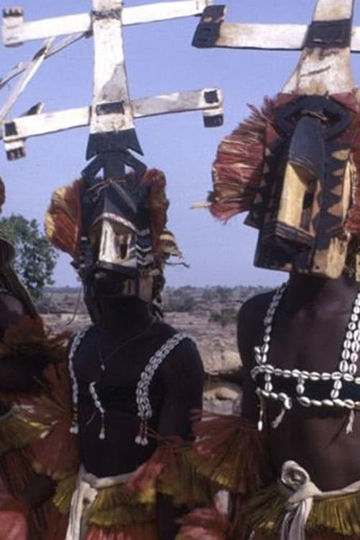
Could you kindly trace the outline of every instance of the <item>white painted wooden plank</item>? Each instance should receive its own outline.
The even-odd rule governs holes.
[[[0,90],[10,82],[11,80],[19,75],[24,72],[29,64],[29,62],[20,62],[20,63],[13,67],[9,73],[0,79]]]
[[[223,23],[220,28],[220,35],[216,43],[217,47],[243,48],[262,49],[280,49],[301,50],[305,39],[308,27],[306,25],[290,24],[252,24],[230,23]]]
[[[294,50],[301,50],[303,47],[308,27],[306,25],[292,24],[253,24],[231,23],[223,23],[220,28],[220,35],[216,43],[216,47],[245,49]],[[354,27],[352,33],[351,48],[352,52],[356,53],[360,52],[360,27]]]
[[[350,59],[350,47],[335,47],[335,46],[325,52],[317,46],[313,49],[304,48],[301,54],[300,60],[296,69],[283,89],[284,92],[302,94],[306,95],[317,94],[322,95],[345,92],[351,92],[355,87],[355,82],[352,73]],[[350,19],[352,16],[354,4],[353,0],[318,0],[314,17],[315,22],[326,19],[328,21],[335,21],[343,19]]]
[[[316,21],[329,21],[347,19],[351,18],[353,10],[354,0],[318,0],[315,10],[313,20]]]
[[[8,152],[21,149],[23,150],[23,154],[22,158],[25,154],[25,140],[20,140],[19,138],[19,140],[8,142],[4,142],[6,152]]]
[[[3,44],[6,46],[14,46],[30,40],[43,39],[51,36],[55,37],[70,34],[87,32],[91,30],[91,19],[90,14],[79,14],[41,20],[23,23],[19,21],[19,25],[15,26],[15,21],[10,25],[11,18],[6,16],[3,20],[2,33]]]
[[[58,36],[66,34],[91,32],[92,27],[91,14],[79,14],[45,19],[39,21],[23,22],[22,18],[5,17],[3,20],[2,33],[3,45],[10,46],[18,45],[26,41],[46,38],[52,36]],[[124,8],[122,14],[122,21],[125,26],[161,21],[197,15],[200,15],[205,7],[211,4],[211,0],[180,0],[182,1],[158,3],[141,6],[129,7]]]
[[[111,18],[105,19],[99,19],[94,16],[92,21],[94,42],[94,83],[93,94],[96,102],[103,101],[105,102],[122,100],[128,98],[128,90],[126,84],[123,91],[118,89],[117,84],[122,87],[124,82],[126,83],[125,63],[121,23],[118,19]],[[109,9],[121,10],[122,6],[121,0],[93,0],[93,7],[94,11],[102,11],[105,1]]]
[[[134,126],[127,82],[121,20],[115,17],[107,18],[98,18],[94,13],[92,23],[95,49],[94,58],[94,74],[92,108],[92,115],[90,129],[90,133],[99,133],[117,131],[134,128]],[[93,13],[100,12],[105,9],[122,11],[122,0],[93,0]],[[123,112],[111,114],[97,114],[97,106],[103,103],[115,103],[120,101],[123,105]]]
[[[311,55],[307,55],[301,58],[298,67],[283,88],[283,92],[288,93],[294,93],[307,95],[316,94],[322,95],[353,91],[356,86],[351,73],[350,64],[350,54],[346,54],[348,49],[343,50],[337,54],[328,56],[321,55],[321,51],[314,49]]]
[[[19,117],[11,120],[15,124],[17,135],[5,137],[4,132],[1,137],[5,139],[9,142],[52,133],[89,125],[90,121],[90,107],[84,107],[53,112]]]
[[[211,0],[183,0],[181,1],[167,2],[124,8],[123,11],[123,25],[131,25],[154,22],[191,16],[200,15],[207,6],[211,4]]]
[[[79,33],[67,37],[52,45],[47,51],[45,55],[44,60],[45,60],[61,51],[65,48],[79,40],[83,38],[86,35],[83,33]],[[14,67],[6,76],[0,79],[0,89],[8,83],[14,78],[18,76],[26,70],[29,65],[32,61],[28,62],[21,62]]]
[[[122,0],[93,0],[93,9],[99,11],[105,11],[116,10],[122,7]]]
[[[0,109],[0,124],[1,124],[19,97],[23,92],[30,81],[37,71],[44,60],[47,53],[53,42],[53,38],[49,38],[51,39],[46,40],[39,54],[38,52],[33,59],[28,65],[22,76],[12,90],[10,94],[4,104]]]
[[[219,108],[222,104],[223,97],[221,90],[215,89],[207,89],[183,92],[177,92],[136,100],[133,101],[133,109],[135,118],[145,117],[157,115],[183,112],[199,110],[211,110]],[[217,92],[219,100],[212,103],[205,102],[205,92]]]
[[[177,92],[134,100],[132,103],[134,118],[140,118],[165,114],[186,112],[199,110],[208,111],[212,110],[215,111],[222,106],[222,92],[218,89],[211,88],[207,89],[183,92]],[[48,113],[20,117],[10,120],[15,124],[17,135],[6,137],[6,141],[9,142],[52,133],[89,125],[90,121],[90,107],[83,107]],[[205,92],[217,92],[219,100],[212,103],[205,102]],[[0,134],[0,138],[4,138],[4,134]]]
[[[354,52],[360,52],[360,27],[353,27],[352,33],[351,46],[351,51]]]

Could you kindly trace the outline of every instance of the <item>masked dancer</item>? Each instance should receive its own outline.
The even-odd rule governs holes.
[[[251,117],[220,144],[213,170],[214,188],[209,198],[210,209],[215,216],[225,221],[239,212],[248,211],[246,223],[260,230],[255,257],[255,266],[288,272],[290,279],[276,291],[255,297],[244,304],[238,315],[238,340],[245,376],[241,417],[216,418],[198,424],[197,463],[200,472],[234,494],[230,524],[214,510],[207,509],[210,518],[205,524],[204,517],[195,512],[184,521],[182,539],[199,538],[199,526],[212,530],[213,538],[291,540],[354,540],[360,538],[360,461],[358,455],[360,444],[360,424],[357,412],[360,406],[360,382],[358,359],[360,346],[359,239],[360,232],[358,123],[359,117],[358,95],[350,71],[350,43],[353,2],[335,2],[319,0],[298,67],[282,92],[273,100],[267,99],[261,111],[253,108]]]
[[[173,236],[166,228],[166,214],[168,202],[165,196],[165,177],[160,171],[152,169],[142,174],[130,173],[121,180],[83,178],[55,192],[46,219],[47,235],[55,246],[71,254],[84,286],[85,299],[94,324],[76,335],[70,347],[69,358],[74,408],[72,430],[79,433],[81,468],[72,502],[71,516],[67,540],[139,540],[174,539],[177,529],[176,520],[180,512],[196,504],[204,504],[208,495],[201,483],[196,483],[187,464],[186,456],[191,439],[190,411],[201,406],[203,378],[203,367],[195,344],[188,336],[173,329],[159,317],[159,303],[161,290],[164,284],[163,267],[170,255],[180,255]]]

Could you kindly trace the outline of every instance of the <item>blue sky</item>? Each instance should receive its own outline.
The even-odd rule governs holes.
[[[166,173],[168,184],[167,192],[171,203],[168,226],[174,232],[190,266],[188,270],[180,267],[167,269],[167,283],[173,287],[188,284],[199,286],[221,284],[231,286],[242,284],[275,285],[285,278],[284,274],[254,268],[252,263],[257,233],[242,224],[244,216],[238,216],[225,226],[215,221],[206,210],[190,210],[191,203],[204,199],[211,188],[211,165],[221,138],[233,130],[247,114],[247,103],[260,105],[265,95],[273,95],[280,90],[295,67],[299,56],[297,52],[251,51],[223,49],[199,50],[191,47],[191,41],[198,19],[190,18],[125,28],[124,35],[128,77],[131,97],[136,98],[174,91],[199,89],[205,87],[222,87],[225,98],[225,123],[221,128],[204,129],[201,113],[187,113],[137,120],[136,128],[147,166],[160,168]],[[56,187],[72,182],[84,167],[88,130],[84,128],[32,139],[27,142],[27,158],[8,163],[0,140],[0,173],[6,184],[8,194],[3,214],[20,213],[41,223],[52,192]],[[45,62],[10,115],[20,114],[39,101],[45,101],[45,112],[91,105],[93,44],[91,39],[85,39]],[[228,0],[226,20],[236,22],[309,23],[316,0],[291,1],[287,0]],[[20,0],[18,4],[24,6],[26,21],[91,11],[91,0],[63,0],[57,3],[46,0]],[[0,76],[4,76],[15,64],[31,57],[40,46],[40,42],[32,42],[16,48],[6,48],[0,44]],[[67,256],[61,256],[55,272],[58,285],[75,285],[76,279]],[[360,82],[360,56],[353,55],[353,66],[356,82]],[[4,101],[10,90],[11,85],[0,92],[0,104]],[[126,6],[139,5],[150,2],[127,1]],[[355,16],[355,23],[360,24],[359,9]],[[3,0],[0,7],[12,6]]]

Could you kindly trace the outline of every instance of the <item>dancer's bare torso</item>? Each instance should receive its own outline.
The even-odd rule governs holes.
[[[355,298],[360,285],[343,277],[338,280],[322,280],[298,276],[292,279],[275,315],[268,359],[268,363],[283,369],[296,369],[321,372],[332,372],[338,370],[344,338]],[[335,407],[305,407],[296,403],[286,414],[277,429],[271,428],[268,421],[264,424],[269,436],[272,465],[278,475],[285,460],[294,460],[307,469],[313,481],[324,491],[340,488],[360,479],[360,414],[356,412],[352,434],[346,432],[349,416],[349,410]],[[243,306],[239,313],[238,326],[239,349],[245,370],[245,384],[243,408],[243,415],[256,422],[259,414],[259,405],[250,371],[255,365],[253,347],[262,343],[264,328],[263,321],[273,293],[267,293],[253,298]],[[268,420],[273,420],[279,413],[279,404],[267,399],[266,404]]]
[[[98,476],[110,476],[132,471],[147,460],[153,452],[156,445],[155,439],[150,438],[147,447],[134,443],[139,430],[135,390],[141,374],[151,357],[176,331],[163,322],[155,321],[147,332],[120,348],[117,353],[105,360],[106,370],[101,374],[99,353],[105,359],[117,345],[125,341],[121,331],[124,326],[121,321],[115,322],[105,333],[100,325],[94,325],[85,336],[74,358],[74,365],[80,391],[79,402],[79,416],[81,460],[86,470]],[[150,402],[154,413],[148,424],[160,436],[179,436],[185,438],[191,435],[190,410],[201,408],[203,376],[203,368],[195,344],[186,338],[176,346],[165,359],[157,371],[150,386]],[[99,439],[101,418],[87,389],[92,381],[101,382],[96,387],[101,393],[101,399],[105,412],[105,439]],[[144,321],[144,328],[149,323]]]

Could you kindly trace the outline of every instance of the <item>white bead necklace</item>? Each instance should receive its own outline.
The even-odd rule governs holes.
[[[357,377],[357,363],[360,346],[360,290],[357,294],[347,328],[340,360],[338,370],[331,373],[295,369],[291,370],[277,368],[267,362],[270,347],[273,321],[276,311],[287,287],[286,282],[275,292],[264,319],[264,333],[262,345],[254,348],[256,365],[251,371],[251,376],[255,380],[260,373],[264,375],[264,388],[257,387],[256,392],[260,401],[260,413],[258,423],[258,430],[263,430],[264,414],[264,399],[266,398],[281,402],[282,409],[279,415],[271,424],[274,429],[280,424],[286,412],[293,407],[294,400],[306,407],[316,406],[341,407],[350,410],[349,422],[346,431],[351,433],[354,419],[354,410],[360,409],[360,402],[352,399],[340,399],[340,392],[344,384],[350,382],[360,386],[360,377]],[[333,384],[329,396],[321,400],[309,398],[306,394],[306,381],[333,381]],[[275,378],[296,379],[296,397],[291,397],[284,392],[275,392],[273,387]]]
[[[78,417],[78,388],[77,379],[75,374],[73,360],[75,353],[79,346],[83,338],[88,331],[90,327],[90,325],[79,332],[75,335],[70,348],[68,357],[69,363],[69,371],[71,383],[72,395],[72,408],[73,406],[72,423],[70,428],[70,432],[74,434],[79,434]]]
[[[140,425],[139,432],[135,439],[136,444],[144,446],[148,445],[147,430],[147,421],[152,417],[153,413],[149,398],[149,387],[155,373],[163,361],[174,348],[183,340],[192,338],[184,333],[180,332],[167,339],[165,342],[155,353],[150,359],[140,376],[135,393],[137,408],[137,415],[140,419]],[[73,418],[70,432],[77,434],[79,431],[78,418],[78,384],[74,368],[73,360],[76,352],[80,344],[90,327],[87,327],[76,334],[70,348],[69,355],[69,370],[72,388],[73,410]],[[106,411],[102,404],[96,389],[97,382],[93,381],[89,384],[88,390],[93,400],[94,406],[99,411],[101,422],[101,426],[99,434],[99,439],[103,440],[106,438],[105,417]]]
[[[136,390],[136,401],[138,410],[137,415],[140,419],[140,429],[135,441],[139,445],[145,446],[148,444],[147,433],[147,421],[151,418],[153,414],[149,398],[149,387],[152,379],[156,371],[163,361],[168,355],[179,343],[185,339],[193,340],[186,333],[179,332],[167,340],[150,359],[144,370],[141,374]]]

